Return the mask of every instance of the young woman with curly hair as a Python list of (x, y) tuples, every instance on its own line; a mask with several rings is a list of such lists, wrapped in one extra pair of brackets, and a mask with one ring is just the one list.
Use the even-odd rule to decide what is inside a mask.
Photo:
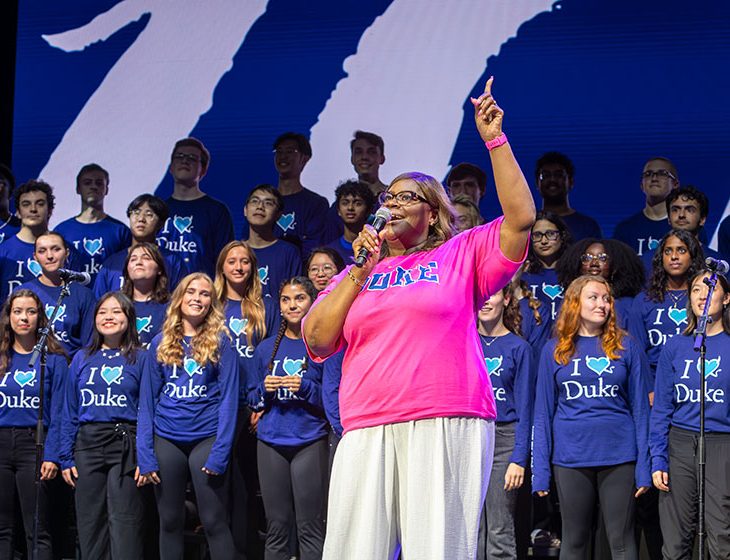
[(185, 487), (189, 472), (194, 486), (200, 516), (213, 560), (235, 558), (235, 550), (230, 528), (227, 522), (228, 513), (226, 473), (235, 431), (238, 403), (239, 380), (237, 355), (229, 337), (222, 306), (216, 295), (212, 279), (203, 273), (194, 273), (184, 278), (173, 293), (162, 330), (153, 340), (149, 348), (150, 355), (141, 392), (138, 426), (138, 461), (143, 483), (150, 482), (154, 484), (160, 518), (160, 553), (162, 560), (182, 558), (183, 554), (183, 536)]
[(539, 365), (535, 400), (533, 446), (533, 491), (542, 497), (549, 492), (552, 467), (560, 503), (563, 530), (560, 558), (583, 559), (588, 557), (593, 515), (596, 503), (600, 503), (613, 559), (637, 560), (638, 555), (634, 534), (634, 498), (646, 492), (651, 483), (648, 450), (648, 424), (649, 404), (644, 359), (637, 344), (617, 325), (610, 283), (601, 276), (583, 275), (568, 286), (556, 326), (556, 337), (545, 345)]

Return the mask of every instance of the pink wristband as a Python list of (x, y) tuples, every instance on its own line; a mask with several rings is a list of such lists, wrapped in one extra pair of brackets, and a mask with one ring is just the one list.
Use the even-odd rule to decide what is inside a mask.
[(508, 142), (508, 139), (503, 131), (500, 135), (493, 139), (485, 142), (486, 147), (491, 151), (491, 150), (504, 144)]

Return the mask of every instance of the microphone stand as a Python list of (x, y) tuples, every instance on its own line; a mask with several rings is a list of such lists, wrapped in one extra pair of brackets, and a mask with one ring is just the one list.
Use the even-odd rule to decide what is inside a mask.
[(34, 510), (32, 552), (31, 560), (38, 560), (39, 556), (38, 541), (40, 514), (41, 484), (41, 467), (43, 462), (44, 448), (44, 421), (45, 374), (47, 355), (47, 341), (53, 325), (58, 315), (62, 301), (71, 294), (68, 282), (63, 281), (60, 294), (52, 315), (47, 325), (40, 331), (41, 335), (35, 346), (28, 367), (33, 368), (40, 357), (39, 380), (39, 400), (36, 430), (36, 459), (35, 480), (36, 488)]
[(698, 445), (697, 449), (698, 461), (698, 540), (699, 558), (703, 559), (705, 555), (705, 541), (706, 537), (705, 524), (705, 483), (706, 461), (705, 432), (705, 416), (706, 366), (705, 362), (706, 350), (707, 325), (711, 320), (709, 316), (710, 305), (717, 281), (717, 271), (712, 271), (709, 277), (703, 280), (708, 287), (708, 293), (702, 314), (697, 321), (697, 326), (694, 332), (695, 337), (694, 350), (700, 352), (699, 412), (700, 416)]

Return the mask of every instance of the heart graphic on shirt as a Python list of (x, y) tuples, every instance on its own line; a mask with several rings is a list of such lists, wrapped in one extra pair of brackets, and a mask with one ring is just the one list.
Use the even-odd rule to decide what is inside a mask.
[(13, 377), (16, 383), (22, 388), (28, 385), (34, 386), (35, 382), (36, 370), (24, 371), (15, 370)]
[(304, 364), (304, 359), (295, 360), (291, 359), (285, 357), (283, 363), (283, 369), (286, 374), (291, 376), (296, 375), (300, 373)]
[(141, 317), (136, 317), (136, 326), (138, 333), (149, 332), (151, 327), (152, 319), (151, 315), (147, 316)]
[(267, 285), (268, 281), (268, 271), (269, 269), (268, 264), (267, 266), (259, 267), (258, 270), (259, 278), (261, 282), (263, 285)]
[(176, 230), (181, 234), (186, 233), (190, 233), (191, 229), (193, 218), (192, 216), (181, 216), (175, 215), (173, 219), (173, 224)]
[(123, 371), (123, 365), (112, 367), (103, 365), (101, 369), (101, 376), (104, 381), (109, 385), (114, 384), (120, 384)]
[(503, 356), (500, 355), (499, 357), (489, 358), (485, 358), (485, 364), (487, 368), (489, 374), (492, 375), (500, 376), (501, 372), (501, 368), (503, 360)]
[(668, 316), (677, 326), (683, 323), (687, 322), (687, 309), (679, 309), (673, 307), (668, 310)]
[(649, 238), (648, 245), (649, 250), (655, 250), (659, 245), (659, 240)]
[[(65, 304), (59, 305), (59, 311), (56, 317), (54, 322), (64, 321), (65, 315), (66, 308)], [(45, 313), (48, 320), (50, 321), (56, 307), (51, 305), (46, 304), (45, 309)]]
[(559, 297), (562, 297), (563, 291), (562, 286), (558, 285), (553, 285), (542, 283), (541, 288), (544, 294), (548, 296), (552, 301)]
[(83, 238), (83, 247), (86, 252), (91, 256), (95, 256), (102, 250), (103, 246), (103, 242), (102, 238), (92, 239)]
[(610, 364), (610, 360), (606, 357), (601, 357), (599, 358), (587, 356), (586, 359), (586, 363), (587, 367), (600, 376), (602, 373), (606, 372)]
[[(719, 355), (717, 358), (711, 359), (705, 359), (705, 378), (712, 376), (713, 377), (718, 377), (718, 373), (722, 370), (719, 369), (721, 358)], [(698, 373), (701, 373), (700, 368), (700, 361), (699, 357), (696, 364)]]
[(195, 360), (191, 358), (185, 357), (183, 366), (187, 374), (191, 377), (196, 374), (202, 375), (202, 371), (199, 365)]
[(240, 336), (241, 333), (244, 332), (246, 325), (247, 327), (248, 319), (246, 318), (240, 319), (232, 316), (229, 320), (229, 328), (236, 336)]
[(38, 277), (42, 274), (42, 270), (40, 264), (36, 260), (28, 258), (26, 267), (27, 266), (28, 270), (32, 273), (34, 277)]
[(277, 221), (277, 225), (285, 232), (293, 228), (295, 221), (295, 214), (293, 211), (292, 213), (286, 214), (281, 215)]

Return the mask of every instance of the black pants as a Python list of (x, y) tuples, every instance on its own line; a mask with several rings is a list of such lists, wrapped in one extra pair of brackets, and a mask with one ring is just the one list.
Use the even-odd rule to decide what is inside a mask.
[(215, 440), (215, 435), (191, 444), (176, 443), (155, 435), (155, 452), (160, 468), (159, 475), (162, 482), (155, 487), (155, 491), (160, 519), (160, 559), (165, 560), (182, 560), (184, 551), (185, 490), (189, 472), (197, 500), (199, 516), (204, 528), (212, 560), (235, 560), (236, 553), (228, 518), (228, 483), (226, 474), (215, 476), (208, 475), (201, 470), (205, 463)]
[(328, 450), (327, 437), (310, 444), (296, 447), (272, 446), (260, 441), (258, 445), (258, 467), (263, 501), (267, 519), (266, 560), (288, 560), (291, 556), (289, 549), (289, 535), (295, 525), (299, 543), (300, 560), (319, 560), (322, 555), (324, 539), (324, 529), (323, 514), (325, 499), (326, 476), (328, 469)]
[(74, 456), (79, 477), (76, 483), (75, 495), (78, 539), (82, 559), (138, 560), (143, 557), (144, 509), (142, 495), (134, 480), (134, 460), (130, 461), (126, 456), (130, 453), (134, 456), (132, 444), (135, 434), (132, 427), (124, 427), (120, 425), (91, 423), (81, 425), (76, 441), (76, 450)]
[[(15, 497), (18, 497), (26, 537), (29, 556), (32, 549), (36, 487), (35, 482), (36, 468), (35, 429), (27, 428), (0, 428), (0, 558), (13, 558), (13, 537), (15, 521)], [(39, 560), (51, 560), (52, 556), (47, 520), (47, 495), (46, 482), (41, 483), (39, 529), (38, 534)]]
[(594, 513), (596, 501), (599, 501), (613, 560), (638, 560), (638, 554), (634, 535), (635, 485), (635, 463), (627, 463), (619, 465), (604, 467), (570, 468), (554, 466), (554, 472), (561, 510), (562, 528), (561, 560), (584, 560), (590, 557), (590, 547)]
[[(698, 491), (696, 447), (699, 434), (676, 428), (671, 428), (669, 436), (669, 493), (659, 492), (659, 510), (662, 532), (664, 537), (663, 554), (666, 560), (690, 559), (698, 521)], [(708, 550), (712, 559), (730, 559), (730, 434), (708, 433), (706, 437), (705, 516)]]

